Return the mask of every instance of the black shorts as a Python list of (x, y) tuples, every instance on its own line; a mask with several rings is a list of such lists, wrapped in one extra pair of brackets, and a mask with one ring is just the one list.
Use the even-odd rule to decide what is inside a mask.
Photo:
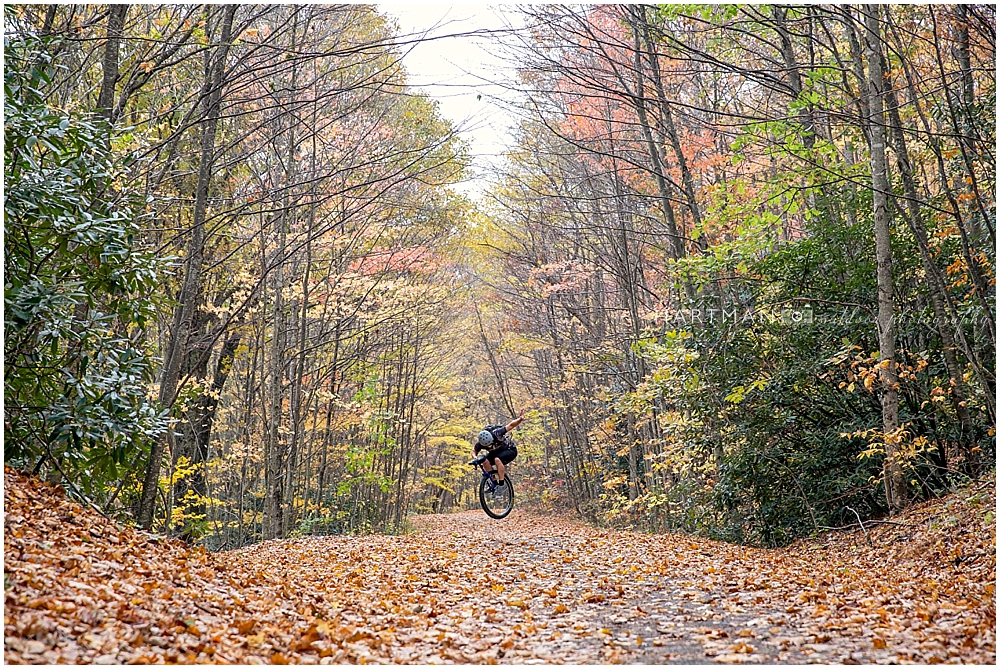
[(498, 457), (505, 466), (515, 459), (517, 455), (517, 451), (516, 447), (506, 446), (499, 449), (487, 452), (487, 459), (491, 465), (495, 465), (495, 461)]

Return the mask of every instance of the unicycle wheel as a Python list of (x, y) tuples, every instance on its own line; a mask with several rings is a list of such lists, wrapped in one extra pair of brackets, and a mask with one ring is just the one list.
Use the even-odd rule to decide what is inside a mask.
[(481, 478), (479, 489), (479, 497), (482, 508), (489, 516), (495, 519), (503, 519), (510, 513), (513, 507), (514, 492), (509, 474), (505, 478), (505, 485), (491, 490), (486, 477)]

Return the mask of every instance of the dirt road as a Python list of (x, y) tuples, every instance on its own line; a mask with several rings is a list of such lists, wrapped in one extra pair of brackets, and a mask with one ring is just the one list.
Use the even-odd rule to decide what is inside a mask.
[(333, 662), (456, 663), (803, 663), (964, 662), (995, 663), (995, 531), (985, 510), (994, 508), (992, 489), (979, 496), (958, 496), (946, 505), (925, 505), (867, 535), (844, 533), (778, 550), (752, 549), (677, 535), (651, 535), (597, 530), (566, 519), (530, 515), (518, 509), (505, 521), (492, 521), (480, 512), (419, 517), (416, 532), (405, 536), (319, 537), (272, 541), (238, 551), (213, 554), (123, 528), (76, 505), (45, 484), (7, 472), (5, 476), (5, 660), (10, 663), (329, 663)]

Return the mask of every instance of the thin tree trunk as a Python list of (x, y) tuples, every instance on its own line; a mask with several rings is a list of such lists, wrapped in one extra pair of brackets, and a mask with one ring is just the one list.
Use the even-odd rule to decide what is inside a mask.
[[(178, 390), (179, 374), (192, 320), (200, 295), (205, 236), (205, 223), (215, 150), (215, 140), (221, 109), (223, 81), (232, 34), (232, 27), (238, 4), (225, 6), (220, 34), (220, 41), (215, 50), (214, 59), (206, 69), (205, 115), (201, 125), (201, 153), (192, 224), (185, 267), (185, 274), (163, 367), (158, 399), (160, 406), (172, 408)], [(165, 441), (159, 438), (152, 444), (143, 482), (142, 492), (136, 515), (139, 525), (148, 531), (151, 527), (154, 504)]]
[(119, 55), (124, 23), (129, 8), (128, 4), (116, 4), (110, 6), (108, 16), (105, 49), (103, 59), (103, 76), (96, 109), (97, 113), (111, 123), (113, 119), (115, 88), (119, 78)]
[(889, 188), (885, 150), (886, 144), (884, 113), (884, 88), (880, 36), (880, 5), (862, 7), (865, 18), (870, 112), (869, 125), (872, 139), (871, 154), (871, 166), (873, 190), (873, 214), (876, 242), (877, 271), (879, 364), (882, 387), (882, 412), (885, 449), (884, 480), (887, 503), (892, 511), (899, 511), (907, 505), (906, 479), (899, 458), (897, 445), (899, 421), (898, 375), (896, 369), (892, 261), (890, 230), (887, 207)]
[[(692, 217), (694, 229), (700, 230), (702, 219), (694, 185), (693, 176), (682, 148), (670, 105), (666, 96), (659, 64), (659, 55), (651, 36), (645, 6), (639, 5), (636, 9), (645, 43), (647, 59), (650, 64), (652, 79), (660, 108), (663, 126), (672, 148), (681, 173), (683, 188)], [(702, 233), (697, 239), (698, 247), (702, 250), (707, 249), (707, 237)]]
[(58, 5), (54, 3), (49, 5), (46, 10), (40, 35), (44, 37), (52, 35), (54, 22)]
[(633, 46), (635, 77), (635, 91), (632, 97), (649, 158), (652, 164), (652, 170), (657, 186), (661, 207), (671, 244), (668, 248), (672, 259), (677, 260), (685, 256), (684, 240), (680, 236), (673, 209), (670, 200), (670, 193), (665, 177), (665, 170), (651, 130), (646, 107), (645, 86), (641, 56), (639, 29), (637, 25), (633, 25)]
[(938, 330), (942, 339), (943, 352), (951, 382), (951, 397), (959, 422), (962, 446), (967, 456), (971, 456), (972, 423), (966, 403), (967, 393), (956, 354), (956, 348), (951, 327), (948, 321), (942, 295), (946, 288), (942, 283), (938, 268), (930, 254), (927, 233), (920, 214), (917, 194), (899, 112), (897, 97), (893, 89), (886, 70), (882, 70), (887, 79), (883, 82), (886, 92), (889, 123), (898, 169), (903, 182), (908, 220), (919, 249)]
[[(906, 58), (901, 58), (902, 70), (906, 79), (911, 102), (917, 112), (931, 149), (935, 156), (939, 179), (951, 208), (951, 213), (959, 230), (964, 229), (963, 219), (958, 201), (951, 185), (941, 146), (921, 105), (914, 81), (914, 75)], [(995, 376), (988, 371), (974, 348), (967, 341), (954, 299), (947, 290), (942, 290), (944, 305), (954, 326), (955, 342), (960, 345), (967, 359), (972, 365), (983, 388), (991, 421), (995, 421)], [(889, 25), (893, 30), (897, 47), (901, 46), (901, 41), (889, 14)], [(942, 287), (945, 283), (944, 277), (939, 274)], [(897, 48), (897, 52), (901, 53), (903, 49)], [(987, 318), (993, 315), (988, 313)]]
[[(934, 44), (937, 63), (944, 91), (944, 95), (953, 129), (958, 136), (957, 144), (960, 150), (966, 170), (967, 182), (978, 212), (982, 220), (991, 230), (991, 240), (995, 245), (995, 237), (992, 233), (993, 228), (990, 224), (990, 217), (985, 208), (985, 200), (980, 192), (979, 181), (972, 161), (976, 151), (974, 139), (964, 133), (971, 125), (959, 121), (958, 114), (945, 72), (945, 67), (938, 42), (935, 38)], [(996, 342), (995, 325), (990, 307), (991, 301), (987, 294), (985, 280), (971, 251), (966, 226), (959, 220), (957, 223), (968, 272), (977, 296), (982, 304), (994, 347)], [(937, 21), (933, 6), (929, 9), (937, 35)]]

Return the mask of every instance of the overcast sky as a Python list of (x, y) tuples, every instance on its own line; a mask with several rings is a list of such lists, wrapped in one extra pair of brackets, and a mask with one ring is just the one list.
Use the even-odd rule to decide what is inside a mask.
[[(457, 34), (475, 31), (501, 30), (511, 24), (519, 25), (517, 13), (495, 6), (468, 4), (455, 5), (417, 4), (378, 4), (378, 11), (398, 20), (400, 35), (427, 32), (428, 37), (443, 37), (428, 42), (417, 44), (404, 56), (404, 64), (410, 74), (410, 82), (439, 102), (441, 114), (461, 127), (474, 159), (474, 168), (477, 173), (502, 154), (509, 142), (508, 132), (516, 121), (491, 101), (490, 96), (501, 94), (501, 89), (489, 83), (506, 77), (506, 64), (497, 57), (488, 37), (462, 36)], [(483, 191), (483, 179), (475, 179), (461, 187), (462, 191), (473, 196)]]

